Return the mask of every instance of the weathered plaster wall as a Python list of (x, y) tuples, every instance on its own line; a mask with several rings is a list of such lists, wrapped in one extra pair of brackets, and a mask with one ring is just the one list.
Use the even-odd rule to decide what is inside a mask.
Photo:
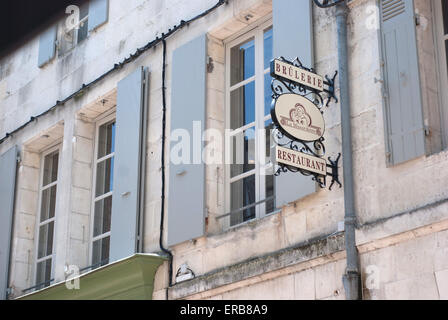
[[(379, 291), (364, 293), (371, 298), (408, 297), (408, 289), (422, 284), (428, 297), (436, 297), (436, 287), (440, 298), (446, 297), (446, 235), (448, 212), (445, 200), (448, 196), (446, 185), (448, 153), (443, 152), (388, 168), (386, 164), (381, 83), (380, 61), (379, 30), (371, 27), (377, 0), (355, 0), (350, 3), (349, 28), (349, 51), (356, 206), (360, 227), (357, 233), (362, 265), (378, 265), (383, 276)], [(56, 282), (64, 280), (63, 266), (75, 264), (82, 268), (90, 264), (89, 241), (91, 218), (91, 197), (94, 133), (94, 118), (114, 106), (114, 91), (118, 81), (141, 65), (150, 67), (150, 79), (144, 252), (159, 252), (161, 173), (162, 101), (162, 49), (158, 46), (104, 79), (83, 95), (40, 119), (0, 145), (0, 154), (14, 144), (22, 145), (37, 138), (64, 120), (63, 141), (65, 187), (58, 191), (61, 198), (59, 211)], [(38, 38), (27, 44), (14, 54), (0, 60), (0, 137), (78, 89), (82, 84), (92, 80), (182, 19), (193, 16), (215, 4), (214, 0), (190, 1), (110, 1), (109, 21), (66, 55), (57, 58), (41, 69), (37, 68)], [(344, 217), (343, 189), (322, 190), (283, 209), (280, 213), (225, 231), (216, 217), (224, 212), (224, 166), (209, 165), (206, 172), (207, 236), (174, 247), (174, 271), (185, 261), (199, 275), (209, 274), (221, 268), (307, 242), (316, 237), (334, 234)], [(224, 40), (259, 19), (270, 15), (271, 0), (230, 0), (228, 4), (177, 33), (167, 40), (167, 133), (170, 129), (171, 59), (173, 50), (205, 31), (209, 32), (208, 48), (214, 67), (207, 79), (207, 128), (224, 129)], [(206, 293), (202, 297), (229, 298), (344, 298), (341, 280), (345, 263), (344, 256), (330, 254), (317, 265), (313, 265), (313, 258), (300, 264), (310, 263), (308, 268), (277, 274), (265, 282), (255, 281), (246, 287), (235, 287), (215, 295)], [(14, 233), (11, 281), (16, 296), (21, 294), (21, 290), (32, 285), (33, 267), (35, 217), (37, 210), (37, 183), (40, 158), (39, 151), (30, 152), (23, 146), (19, 177)], [(336, 26), (333, 9), (323, 10), (314, 8), (315, 58), (317, 73), (332, 75), (337, 68)], [(327, 154), (334, 155), (341, 151), (340, 117), (339, 104), (333, 104), (325, 110)], [(154, 297), (164, 299), (168, 276), (166, 262), (157, 273)], [(431, 106), (434, 92), (430, 90), (432, 64), (424, 65), (424, 106)], [(409, 259), (433, 261), (421, 267), (410, 262), (411, 270), (404, 276), (399, 276)], [(430, 21), (427, 1), (416, 1), (420, 14)], [(428, 41), (429, 25), (417, 27), (419, 41)], [(417, 234), (422, 227), (426, 227), (425, 236), (401, 238), (401, 234)], [(424, 62), (429, 61), (430, 47), (430, 42), (420, 54)], [(111, 102), (105, 109), (100, 103), (105, 97)], [(244, 17), (250, 12), (254, 20), (248, 23)], [(165, 154), (169, 158), (169, 135)], [(431, 122), (437, 117), (430, 113)]]

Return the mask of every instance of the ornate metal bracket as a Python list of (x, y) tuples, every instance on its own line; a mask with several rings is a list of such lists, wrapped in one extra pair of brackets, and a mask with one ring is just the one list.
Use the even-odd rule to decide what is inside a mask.
[(274, 176), (278, 176), (283, 173), (287, 173), (288, 171), (294, 173), (300, 173), (305, 176), (313, 176), (312, 180), (316, 182), (322, 189), (326, 188), (327, 184), (326, 177), (329, 176), (332, 178), (329, 188), (330, 192), (332, 190), (335, 183), (339, 185), (339, 188), (342, 188), (342, 184), (339, 179), (339, 161), (341, 156), (340, 152), (335, 160), (331, 160), (331, 157), (328, 157), (329, 163), (327, 163), (327, 169), (330, 169), (330, 172), (327, 172), (327, 176), (325, 176), (313, 173), (283, 164), (278, 164), (278, 168), (274, 175)]
[[(271, 83), (272, 94), (272, 98), (275, 100), (281, 95), (288, 92), (294, 94), (298, 94), (309, 98), (321, 111), (323, 114), (322, 107), (324, 106), (328, 107), (333, 98), (336, 103), (339, 101), (335, 95), (335, 81), (338, 71), (336, 71), (331, 79), (327, 74), (325, 77), (324, 85), (328, 87), (323, 89), (327, 96), (325, 98), (321, 91), (310, 88), (295, 82), (290, 81), (286, 79), (274, 78)], [(284, 57), (280, 57), (279, 60), (312, 73), (316, 73), (314, 68), (308, 68), (304, 66), (297, 56), (293, 61), (286, 60)]]
[(324, 0), (320, 1), (318, 0), (314, 0), (315, 5), (321, 8), (327, 8), (332, 7), (336, 5), (345, 1), (347, 0)]
[(339, 174), (338, 165), (341, 155), (341, 153), (339, 153), (336, 159), (337, 160), (331, 160), (331, 158), (329, 156), (328, 159), (330, 163), (331, 164), (327, 165), (331, 170), (331, 171), (329, 174), (327, 171), (327, 175), (332, 177), (332, 180), (329, 189), (331, 191), (334, 184), (336, 183), (338, 184), (340, 188), (342, 188), (342, 184), (339, 180)]
[(335, 81), (337, 74), (338, 76), (338, 71), (335, 71), (334, 76), (330, 79), (326, 74), (326, 77), (325, 75), (326, 81), (323, 83), (328, 86), (328, 89), (324, 89), (324, 93), (325, 91), (328, 95), (327, 104), (326, 102), (326, 107), (328, 107), (330, 102), (331, 102), (331, 99), (334, 99), (336, 104), (337, 102), (338, 104), (338, 100), (336, 96), (335, 95)]

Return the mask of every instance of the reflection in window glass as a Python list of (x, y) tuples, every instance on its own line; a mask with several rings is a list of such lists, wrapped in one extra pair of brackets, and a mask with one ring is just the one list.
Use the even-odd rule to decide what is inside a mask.
[(50, 258), (41, 262), (37, 263), (36, 272), (36, 284), (39, 285), (35, 288), (38, 290), (42, 289), (47, 286), (50, 285), (51, 275), (52, 259)]
[[(274, 176), (272, 175), (267, 175), (266, 178), (266, 199), (270, 198), (270, 197), (274, 196)], [(275, 199), (273, 199), (266, 202), (266, 212), (267, 214), (272, 213), (275, 209)]]
[(233, 156), (231, 168), (231, 176), (232, 178), (255, 169), (255, 131), (253, 127), (243, 132), (236, 134), (233, 139)]
[(93, 233), (94, 237), (101, 235), (110, 231), (111, 221), (112, 197), (110, 196), (101, 200), (100, 200), (95, 203), (94, 222), (94, 231)]
[(272, 104), (273, 99), (272, 98), (272, 92), (271, 87), (272, 77), (269, 75), (271, 74), (265, 74), (264, 79), (264, 115), (266, 116), (270, 115)]
[(115, 136), (115, 122), (113, 122), (106, 124), (102, 125), (99, 129), (98, 150), (98, 157), (96, 158), (100, 159), (114, 152)]
[(272, 132), (274, 129), (274, 125), (271, 119), (270, 119), (266, 121), (265, 122), (265, 131), (266, 151), (266, 163), (268, 163), (270, 161), (271, 157), (271, 148), (274, 143), (273, 144)]
[(52, 253), (53, 245), (54, 227), (54, 223), (52, 220), (52, 222), (42, 225), (39, 229), (39, 236), (38, 255), (38, 259), (46, 257), (51, 255)]
[(113, 183), (114, 158), (112, 157), (100, 162), (97, 164), (96, 185), (96, 195), (97, 197), (112, 191)]
[[(255, 203), (256, 196), (255, 191), (255, 175), (251, 175), (251, 176), (233, 183), (231, 185), (231, 210), (233, 211), (250, 205)], [(236, 225), (255, 218), (255, 205), (253, 207), (237, 212), (231, 215), (231, 225)]]
[(266, 69), (270, 67), (270, 63), (273, 58), (273, 31), (272, 27), (271, 27), (264, 32), (264, 69)]
[(255, 75), (255, 43), (253, 38), (241, 44), (232, 48), (230, 53), (231, 57), (231, 86), (232, 86), (251, 77)]
[(55, 152), (45, 156), (44, 163), (43, 181), (43, 185), (44, 187), (49, 184), (54, 182), (57, 180), (58, 168), (58, 161), (59, 153)]
[(88, 3), (83, 5), (80, 8), (80, 15), (79, 19), (81, 20), (85, 18), (84, 23), (79, 26), (78, 33), (78, 37), (77, 42), (79, 43), (85, 39), (87, 38), (88, 32), (88, 10), (89, 8)]
[(92, 263), (94, 267), (98, 267), (103, 266), (109, 263), (109, 257), (110, 241), (110, 237), (108, 236), (93, 242), (92, 253), (93, 251), (92, 259)]
[(40, 222), (44, 222), (44, 221), (52, 218), (55, 216), (56, 196), (57, 189), (57, 185), (48, 188), (42, 191), (41, 196), (41, 215)]
[(231, 108), (231, 129), (236, 129), (244, 126), (254, 122), (255, 120), (255, 83), (254, 81), (250, 83), (235, 90), (231, 92), (230, 102)]

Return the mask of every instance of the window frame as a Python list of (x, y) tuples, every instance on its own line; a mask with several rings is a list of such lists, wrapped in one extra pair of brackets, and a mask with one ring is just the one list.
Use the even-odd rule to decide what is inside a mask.
[(105, 161), (110, 158), (115, 157), (115, 150), (114, 152), (103, 157), (98, 160), (99, 136), (99, 128), (103, 125), (109, 122), (116, 121), (116, 108), (114, 108), (105, 114), (98, 116), (95, 120), (95, 145), (93, 162), (92, 177), (91, 201), (90, 220), (89, 245), (89, 265), (92, 270), (102, 266), (93, 267), (93, 243), (96, 241), (104, 238), (111, 235), (111, 231), (102, 234), (98, 236), (94, 237), (95, 204), (96, 202), (106, 198), (112, 195), (112, 204), (113, 202), (113, 190), (100, 196), (96, 197), (96, 181), (97, 169), (98, 163)]
[[(64, 56), (73, 50), (81, 43), (88, 39), (90, 33), (88, 29), (89, 9), (90, 9), (89, 5), (92, 0), (90, 0), (83, 4), (87, 9), (87, 15), (81, 18), (81, 10), (82, 6), (78, 6), (80, 14), (79, 20), (74, 29), (73, 29), (68, 32), (72, 32), (73, 41), (70, 45), (63, 49), (62, 47), (62, 43), (68, 44), (69, 43), (65, 38), (66, 34), (67, 35), (65, 23), (67, 16), (58, 24), (58, 28), (62, 29), (58, 32), (57, 41), (58, 42), (57, 49), (57, 55), (60, 57)], [(86, 37), (79, 41), (79, 32), (82, 26), (86, 26), (87, 30)]]
[[(53, 218), (48, 219), (43, 222), (40, 222), (42, 201), (42, 195), (44, 191), (54, 186), (58, 186), (59, 180), (59, 175), (62, 161), (61, 160), (62, 143), (59, 140), (57, 143), (45, 149), (41, 152), (39, 181), (38, 190), (38, 208), (36, 213), (35, 236), (35, 243), (34, 262), (33, 264), (34, 268), (33, 283), (38, 290), (45, 288), (51, 285), (51, 281), (54, 277), (55, 268), (56, 246), (55, 248), (57, 224), (58, 192), (56, 190), (55, 209), (55, 213)], [(49, 259), (50, 255), (38, 259), (39, 247), (40, 227), (53, 222), (53, 239), (51, 259), (52, 259), (51, 266), (51, 276), (48, 284), (42, 283), (37, 283), (37, 267), (39, 263)], [(56, 181), (53, 182), (43, 187), (45, 162), (45, 157), (57, 151), (58, 153), (58, 172)]]
[[(261, 128), (265, 128), (265, 123), (271, 119), (270, 115), (265, 116), (264, 99), (264, 80), (265, 75), (270, 73), (270, 66), (264, 69), (264, 32), (268, 29), (274, 27), (272, 16), (269, 16), (257, 23), (225, 40), (224, 42), (225, 48), (225, 130), (231, 130), (229, 137), (233, 139), (234, 136), (247, 130), (253, 128), (255, 129), (255, 169), (243, 173), (231, 178), (231, 164), (226, 164), (224, 169), (225, 203), (225, 212), (231, 212), (231, 184), (238, 181), (242, 181), (248, 177), (255, 176), (255, 204), (266, 199), (266, 179), (267, 175), (260, 175), (263, 169), (267, 171), (274, 167), (271, 161), (262, 166), (259, 158), (260, 148), (264, 149), (266, 145), (265, 135), (258, 135), (257, 129)], [(255, 121), (234, 130), (231, 127), (231, 107), (230, 102), (231, 92), (253, 82), (255, 86)], [(235, 85), (231, 85), (231, 49), (240, 44), (251, 39), (254, 38), (255, 52), (255, 74), (249, 78), (239, 82)], [(255, 206), (255, 218), (232, 225), (230, 216), (226, 217), (222, 222), (224, 229), (234, 228), (276, 213), (277, 210), (266, 214), (266, 201)]]

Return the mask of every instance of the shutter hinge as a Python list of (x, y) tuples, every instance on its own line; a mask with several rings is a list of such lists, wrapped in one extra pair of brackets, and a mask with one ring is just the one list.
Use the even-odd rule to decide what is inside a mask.
[(415, 14), (415, 24), (416, 26), (420, 26), (421, 22), (420, 16), (419, 14)]
[(427, 119), (425, 119), (424, 128), (424, 132), (426, 137), (430, 136), (431, 134), (431, 130)]
[(207, 59), (207, 71), (208, 73), (212, 73), (214, 69), (214, 66), (212, 57), (208, 56)]

